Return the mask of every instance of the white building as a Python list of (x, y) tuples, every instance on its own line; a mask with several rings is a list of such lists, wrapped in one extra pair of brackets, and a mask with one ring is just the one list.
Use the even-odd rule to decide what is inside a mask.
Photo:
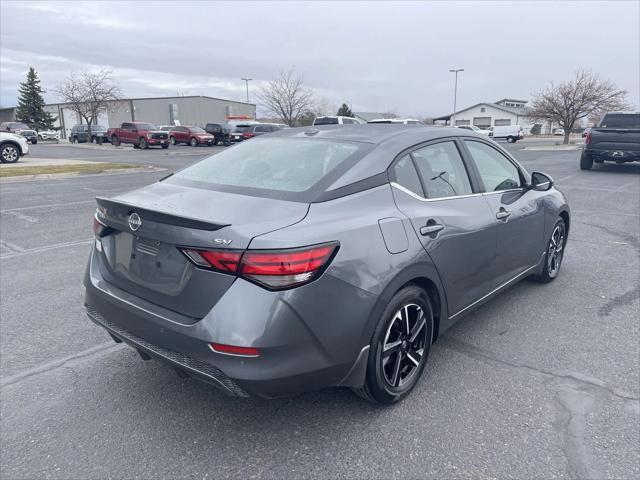
[(540, 123), (541, 127), (541, 133), (549, 133), (551, 126), (543, 124), (539, 122), (534, 122), (527, 117), (528, 110), (526, 105), (528, 101), (524, 100), (510, 99), (506, 98), (492, 103), (480, 103), (456, 112), (457, 113), (434, 118), (434, 122), (447, 125), (451, 125), (455, 119), (455, 125), (474, 125), (480, 128), (485, 129), (497, 126), (504, 126), (519, 125), (527, 135), (531, 130), (535, 123)]

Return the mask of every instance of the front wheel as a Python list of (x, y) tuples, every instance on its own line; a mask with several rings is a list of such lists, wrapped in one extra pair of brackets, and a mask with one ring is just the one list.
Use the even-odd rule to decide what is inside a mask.
[(593, 157), (588, 153), (583, 151), (580, 158), (580, 168), (583, 170), (591, 170), (593, 166)]
[(147, 149), (148, 147), (148, 143), (144, 137), (141, 137), (139, 140), (139, 144), (138, 144), (140, 149)]
[(38, 143), (38, 140), (35, 138), (34, 137), (31, 141), (32, 145), (34, 145)]
[(79, 142), (79, 140), (77, 136), (73, 136), (75, 137), (72, 137), (72, 143), (78, 144)]
[(542, 274), (534, 276), (534, 279), (542, 283), (548, 283), (552, 281), (558, 276), (561, 266), (566, 245), (566, 224), (562, 218), (558, 218), (555, 224), (550, 237), (547, 249), (545, 253), (545, 262)]
[(18, 149), (18, 147), (12, 144), (6, 144), (1, 147), (0, 152), (0, 161), (3, 163), (13, 163), (17, 162), (20, 157), (20, 152)]
[(112, 145), (117, 146), (121, 145), (120, 144), (120, 141), (118, 137), (114, 135), (114, 136), (111, 137), (111, 141)]
[(172, 145), (176, 145), (176, 141), (175, 137), (171, 136), (170, 139), (170, 144)]
[(39, 134), (37, 138), (39, 141), (43, 141), (44, 140), (42, 136), (40, 135)]
[(193, 147), (197, 147), (198, 145), (198, 140), (197, 142), (196, 138), (191, 138), (190, 142), (190, 146)]
[(415, 386), (423, 373), (432, 341), (433, 323), (433, 315), (430, 301), (425, 291), (417, 286), (410, 285), (397, 292), (384, 309), (371, 340), (365, 384), (362, 388), (354, 390), (357, 394), (371, 402), (390, 405), (404, 398)]
[(162, 145), (162, 147), (161, 145), (162, 149), (168, 149), (169, 145)]
[(508, 137), (507, 138), (507, 142), (510, 143), (515, 143), (515, 138), (511, 136), (510, 136)]

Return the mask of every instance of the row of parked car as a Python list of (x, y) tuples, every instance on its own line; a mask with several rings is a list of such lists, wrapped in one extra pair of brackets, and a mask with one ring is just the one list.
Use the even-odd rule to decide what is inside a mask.
[(58, 141), (60, 137), (60, 133), (52, 130), (44, 130), (36, 131), (24, 123), (20, 122), (2, 122), (0, 125), (0, 131), (7, 132), (19, 135), (25, 138), (30, 143), (35, 144), (39, 141), (50, 140)]

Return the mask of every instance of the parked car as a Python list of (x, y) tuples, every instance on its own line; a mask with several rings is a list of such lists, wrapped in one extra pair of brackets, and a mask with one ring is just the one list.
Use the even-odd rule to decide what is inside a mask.
[(230, 142), (238, 142), (258, 136), (278, 131), (282, 129), (275, 125), (269, 124), (259, 124), (237, 125), (235, 129), (230, 133)]
[(457, 125), (456, 128), (472, 131), (472, 132), (488, 136), (490, 137), (492, 135), (492, 131), (488, 129), (481, 129), (478, 127), (474, 125)]
[(17, 133), (21, 130), (28, 130), (31, 128), (24, 123), (18, 122), (12, 121), (14, 122), (4, 122), (0, 123), (0, 130), (13, 133)]
[(218, 123), (207, 123), (205, 126), (205, 131), (210, 134), (214, 136), (214, 144), (218, 144), (229, 145), (231, 140), (229, 139), (230, 133), (230, 128), (226, 124)]
[(37, 133), (35, 130), (29, 129), (23, 129), (16, 132), (16, 133), (22, 136), (27, 139), (28, 142), (32, 144), (37, 144), (38, 139), (37, 137)]
[(190, 145), (194, 147), (201, 145), (205, 145), (212, 146), (214, 143), (214, 136), (208, 133), (203, 128), (192, 126), (174, 126), (169, 133), (169, 138), (172, 145), (183, 143)]
[(640, 161), (640, 112), (611, 112), (604, 115), (601, 121), (586, 134), (580, 161), (580, 167), (584, 170), (589, 170), (593, 167), (593, 163), (602, 163), (606, 161), (613, 161), (617, 163), (636, 162)]
[(564, 136), (564, 129), (562, 128), (557, 128), (553, 130), (553, 135), (556, 136)]
[(378, 119), (374, 119), (367, 122), (368, 123), (376, 124), (380, 123), (385, 124), (422, 124), (421, 120), (414, 119), (410, 119), (390, 118), (388, 119), (382, 118)]
[(60, 139), (60, 134), (58, 131), (50, 130), (41, 130), (36, 133), (38, 133), (37, 137), (39, 141), (45, 141), (52, 140), (59, 141)]
[(118, 146), (123, 143), (128, 144), (133, 144), (134, 148), (140, 148), (145, 149), (151, 146), (160, 146), (164, 149), (169, 147), (169, 137), (167, 131), (160, 131), (155, 125), (144, 122), (123, 122), (120, 128), (109, 128), (107, 131), (107, 136), (113, 145)]
[(497, 126), (491, 127), (491, 137), (495, 140), (502, 139), (506, 139), (508, 143), (513, 143), (524, 138), (524, 133), (522, 127), (518, 125), (514, 125), (512, 126)]
[(162, 126), (158, 126), (158, 130), (161, 131), (169, 132), (176, 126), (166, 125), (160, 125)]
[[(408, 394), (424, 372), (431, 344), (459, 319), (521, 279), (534, 275), (541, 282), (552, 282), (559, 274), (570, 227), (569, 206), (548, 175), (536, 172), (529, 175), (509, 153), (493, 142), (461, 129), (354, 125), (281, 130), (223, 151), (151, 185), (110, 198), (98, 197), (94, 223), (95, 239), (85, 276), (85, 305), (90, 319), (109, 332), (115, 341), (132, 345), (145, 360), (153, 357), (236, 396), (280, 397), (337, 385), (350, 387), (369, 401), (392, 404)], [(539, 312), (533, 309), (525, 321), (535, 321)]]
[(25, 137), (5, 131), (0, 131), (0, 162), (5, 163), (15, 163), (23, 156), (29, 154), (29, 146)]
[(314, 119), (313, 126), (326, 125), (335, 125), (340, 124), (338, 125), (355, 124), (360, 124), (361, 122), (355, 118), (351, 117), (341, 116), (321, 116)]
[(91, 125), (91, 135), (89, 138), (89, 133), (87, 125), (83, 124), (75, 124), (72, 128), (69, 134), (69, 141), (72, 143), (82, 143), (90, 141), (93, 143), (98, 144), (109, 142), (110, 137), (108, 136), (106, 127), (99, 125)]

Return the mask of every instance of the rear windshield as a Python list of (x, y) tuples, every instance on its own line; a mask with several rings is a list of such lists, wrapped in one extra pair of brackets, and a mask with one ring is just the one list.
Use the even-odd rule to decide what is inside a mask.
[[(348, 160), (355, 160), (363, 155), (372, 147), (368, 144), (352, 142), (342, 142), (320, 139), (280, 138), (257, 138), (225, 150), (185, 169), (175, 174), (170, 181), (185, 180), (212, 187), (224, 186), (250, 190), (257, 195), (265, 195), (269, 192), (292, 193), (304, 192), (311, 189), (343, 163), (348, 166)], [(277, 198), (283, 195), (272, 195)]]
[(93, 132), (103, 131), (107, 130), (107, 128), (103, 126), (99, 125), (93, 125), (92, 124), (91, 129)]
[(600, 127), (607, 128), (636, 129), (640, 129), (640, 114), (606, 114), (603, 119), (601, 123)]
[(251, 130), (252, 126), (237, 126), (234, 130), (235, 133), (241, 133), (248, 132)]
[(314, 124), (315, 125), (331, 125), (338, 124), (338, 118), (326, 117), (320, 117), (315, 119)]

